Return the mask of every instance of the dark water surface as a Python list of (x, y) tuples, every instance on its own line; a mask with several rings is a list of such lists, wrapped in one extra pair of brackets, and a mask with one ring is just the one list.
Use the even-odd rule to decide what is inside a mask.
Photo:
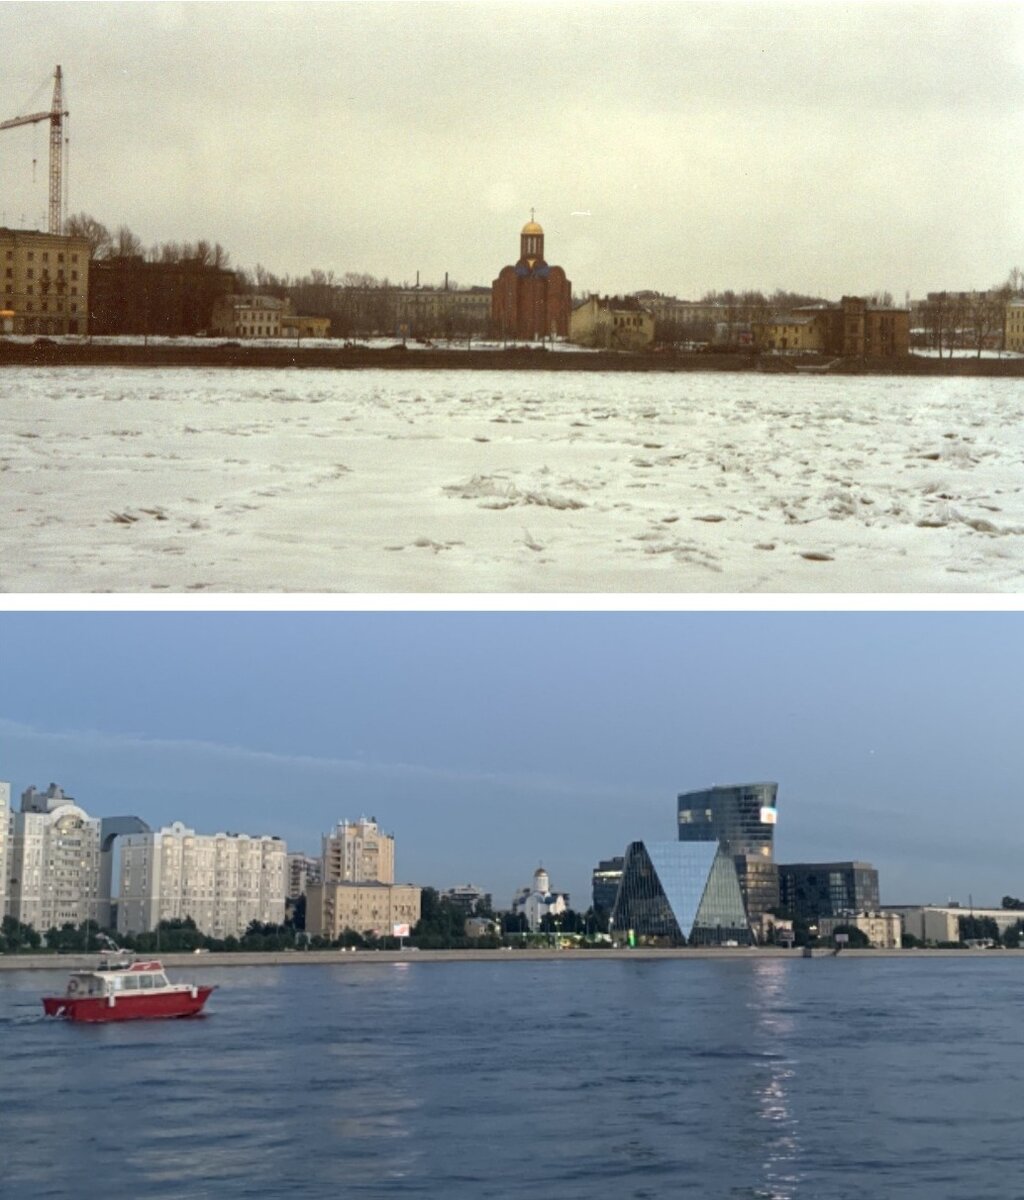
[(746, 961), (416, 963), (195, 971), (219, 985), (202, 1020), (82, 1026), (42, 1019), (38, 996), (64, 984), (62, 973), (0, 972), (0, 1197), (436, 1197), (444, 1200), (710, 1197), (1001, 1200), (1024, 1196), (1024, 1031), (1024, 960), (978, 953), (959, 959), (753, 959)]

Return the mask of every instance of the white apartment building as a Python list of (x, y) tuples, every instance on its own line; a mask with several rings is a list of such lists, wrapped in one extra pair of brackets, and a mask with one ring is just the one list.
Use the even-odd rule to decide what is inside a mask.
[(8, 875), (8, 851), (10, 836), (11, 815), (10, 810), (10, 782), (0, 781), (0, 918), (8, 914), (7, 905)]
[(287, 846), (277, 837), (224, 833), (202, 836), (178, 821), (155, 832), (125, 835), (121, 840), (120, 895), (118, 905), (118, 931), (132, 933), (153, 931), (160, 921), (191, 918), (201, 932), (213, 937), (241, 936), (252, 921), (282, 925), (285, 913)]
[(32, 787), (22, 794), (20, 811), (13, 814), (8, 823), (6, 914), (42, 933), (53, 927), (100, 919), (103, 899), (100, 895), (100, 819), (91, 817), (56, 785), (52, 783), (46, 793), (41, 793)]
[(380, 831), (375, 818), (362, 817), (356, 822), (340, 821), (331, 833), (323, 838), (323, 882), (368, 883), (392, 884), (394, 880), (394, 837)]

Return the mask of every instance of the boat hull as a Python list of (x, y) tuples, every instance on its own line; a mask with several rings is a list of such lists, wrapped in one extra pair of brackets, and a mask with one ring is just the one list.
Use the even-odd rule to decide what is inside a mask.
[(147, 995), (132, 995), (120, 994), (110, 997), (87, 997), (59, 996), (42, 998), (45, 1015), (62, 1017), (75, 1022), (96, 1023), (127, 1020), (185, 1018), (199, 1015), (214, 987), (193, 987), (174, 991)]

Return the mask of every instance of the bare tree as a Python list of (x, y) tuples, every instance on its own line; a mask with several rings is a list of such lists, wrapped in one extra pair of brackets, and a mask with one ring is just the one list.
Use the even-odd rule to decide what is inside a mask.
[(141, 240), (125, 225), (121, 225), (114, 234), (111, 253), (115, 256), (122, 257), (141, 256), (143, 252), (143, 246)]
[(85, 211), (69, 216), (66, 221), (65, 229), (68, 236), (83, 237), (89, 242), (90, 254), (90, 259), (105, 257), (109, 251), (112, 243), (112, 239), (108, 228)]

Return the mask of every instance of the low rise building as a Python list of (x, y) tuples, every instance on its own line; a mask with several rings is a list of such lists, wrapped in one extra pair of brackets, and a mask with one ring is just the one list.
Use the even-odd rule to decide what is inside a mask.
[(0, 308), (14, 315), (6, 319), (13, 333), (51, 335), (84, 334), (88, 332), (88, 310), (90, 247), (87, 239), (2, 227), (0, 231)]
[(295, 338), (325, 338), (329, 336), (331, 323), (329, 317), (303, 316), (283, 312), (280, 319), (280, 333), (282, 337)]
[(253, 921), (278, 925), (284, 922), (287, 847), (278, 837), (227, 833), (202, 835), (178, 821), (157, 831), (124, 835), (121, 844), (120, 895), (118, 905), (118, 931), (133, 933), (153, 931), (161, 921), (191, 918), (202, 933), (219, 938), (242, 935)]
[(840, 862), (778, 864), (779, 900), (784, 910), (797, 919), (812, 921), (848, 912), (878, 911), (880, 907), (878, 873), (869, 863), (848, 861)]
[(243, 339), (252, 338), (276, 338), (281, 336), (281, 318), (287, 311), (286, 302), (276, 297), (267, 295), (244, 295), (228, 294), (217, 298), (212, 308), (210, 332), (215, 336)]
[(483, 917), (468, 917), (464, 925), (464, 936), (475, 939), (496, 936), (500, 931), (500, 927), (496, 919)]
[(595, 348), (637, 351), (650, 347), (654, 343), (655, 319), (634, 296), (618, 297), (604, 297), (593, 296), (572, 310), (569, 325), (569, 340), (575, 344)]
[(802, 314), (788, 314), (752, 322), (751, 328), (754, 345), (760, 351), (821, 352), (825, 346), (825, 325), (816, 315)]
[(892, 912), (863, 912), (842, 914), (818, 919), (818, 936), (828, 941), (834, 939), (836, 933), (849, 928), (857, 929), (864, 934), (872, 948), (887, 949), (897, 949), (901, 947), (903, 920), (899, 913)]
[(348, 930), (361, 935), (390, 936), (395, 925), (407, 924), (411, 927), (419, 921), (421, 912), (421, 888), (408, 884), (358, 883), (326, 881), (319, 884), (310, 884), (307, 891), (306, 928), (308, 933), (336, 940)]
[(1007, 302), (1005, 310), (1004, 337), (1004, 348), (1009, 351), (1024, 352), (1024, 298), (1016, 298)]
[(903, 931), (925, 944), (932, 945), (947, 943), (957, 943), (961, 941), (961, 921), (966, 919), (976, 924), (987, 920), (993, 922), (1000, 936), (1024, 921), (1024, 911), (1013, 909), (966, 907), (951, 904), (947, 905), (933, 905), (889, 906), (891, 910), (901, 916), (903, 923)]

